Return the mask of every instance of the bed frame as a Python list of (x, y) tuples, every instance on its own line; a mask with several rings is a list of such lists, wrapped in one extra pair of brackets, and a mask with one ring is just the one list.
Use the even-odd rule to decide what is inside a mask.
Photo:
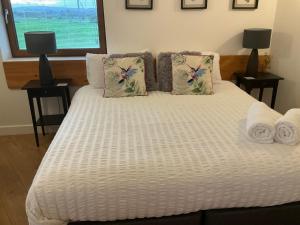
[(277, 206), (267, 207), (248, 208), (232, 209), (224, 209), (201, 211), (184, 215), (166, 217), (145, 219), (140, 219), (120, 221), (108, 222), (73, 222), (68, 225), (300, 225), (300, 202), (296, 202), (294, 203), (286, 204)]

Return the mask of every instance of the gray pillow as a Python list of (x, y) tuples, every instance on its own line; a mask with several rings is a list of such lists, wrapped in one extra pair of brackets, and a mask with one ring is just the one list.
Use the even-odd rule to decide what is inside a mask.
[[(172, 85), (172, 64), (171, 55), (177, 53), (175, 52), (163, 52), (165, 53), (161, 53), (158, 55), (157, 68), (157, 76), (158, 90), (160, 91), (167, 92), (171, 92), (173, 88)], [(184, 52), (180, 52), (180, 54), (191, 55), (201, 55), (201, 52), (197, 52), (183, 51)]]
[(144, 58), (145, 68), (145, 77), (146, 87), (147, 91), (154, 91), (158, 90), (157, 85), (155, 73), (154, 59), (152, 54), (150, 52), (146, 52), (144, 53), (136, 53), (118, 54), (113, 54), (109, 57), (116, 58), (132, 57), (136, 57), (140, 56)]

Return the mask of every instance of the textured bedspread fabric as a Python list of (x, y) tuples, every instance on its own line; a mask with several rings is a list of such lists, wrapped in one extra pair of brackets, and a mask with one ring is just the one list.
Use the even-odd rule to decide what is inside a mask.
[(248, 141), (245, 132), (245, 120), (248, 108), (255, 100), (229, 82), (219, 82), (214, 86), (216, 94), (211, 96), (173, 96), (168, 93), (154, 92), (145, 97), (120, 98), (106, 99), (102, 97), (103, 91), (87, 86), (80, 89), (74, 98), (70, 110), (53, 141), (41, 164), (28, 194), (26, 205), (30, 225), (64, 225), (69, 221), (108, 221), (139, 218), (169, 216), (209, 209), (222, 208), (266, 206), (276, 205), (300, 200), (300, 146), (287, 146), (276, 144), (259, 145)]

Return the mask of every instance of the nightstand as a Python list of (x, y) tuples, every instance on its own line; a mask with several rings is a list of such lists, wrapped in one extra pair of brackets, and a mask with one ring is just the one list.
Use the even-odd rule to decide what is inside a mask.
[[(69, 89), (69, 85), (71, 81), (70, 79), (59, 79), (55, 80), (54, 84), (49, 86), (42, 86), (39, 80), (32, 80), (27, 83), (22, 89), (27, 91), (31, 113), (36, 143), (37, 146), (39, 146), (39, 141), (37, 127), (41, 126), (43, 135), (45, 135), (45, 131), (44, 127), (54, 125), (60, 125), (62, 122), (66, 114), (71, 103), (71, 101)], [(47, 98), (49, 97), (61, 97), (63, 105), (64, 112), (63, 114), (49, 115), (43, 115), (41, 104), (41, 98)], [(36, 99), (38, 110), (39, 115), (39, 119), (36, 119), (34, 103), (34, 98)]]
[(240, 87), (241, 85), (245, 86), (245, 89), (248, 94), (252, 94), (251, 93), (252, 90), (257, 88), (260, 89), (259, 97), (259, 101), (262, 101), (264, 90), (266, 88), (273, 88), (271, 106), (274, 110), (276, 100), (278, 85), (280, 80), (284, 80), (285, 79), (277, 75), (270, 73), (266, 73), (260, 72), (256, 78), (252, 77), (245, 76), (245, 74), (241, 73), (235, 73), (236, 79), (236, 85)]

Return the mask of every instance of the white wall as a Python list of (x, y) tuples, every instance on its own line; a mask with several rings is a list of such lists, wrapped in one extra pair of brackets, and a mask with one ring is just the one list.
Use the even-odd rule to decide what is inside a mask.
[(214, 50), (224, 54), (234, 54), (241, 53), (242, 49), (241, 45), (242, 33), (245, 28), (258, 27), (272, 28), (273, 26), (277, 0), (260, 0), (259, 9), (255, 10), (231, 10), (232, 0), (208, 0), (208, 10), (180, 10), (180, 0), (154, 0), (154, 10), (150, 11), (136, 10), (125, 10), (125, 1), (121, 0), (104, 0), (105, 14), (107, 26), (106, 25), (108, 48), (111, 51), (130, 51), (148, 48), (155, 53), (161, 50), (180, 50), (185, 49)]
[(28, 133), (32, 131), (30, 124), (30, 117), (28, 105), (28, 101), (24, 91), (13, 90), (9, 90), (7, 87), (3, 69), (1, 57), (2, 57), (0, 52), (0, 135), (6, 134), (23, 133)]
[[(8, 48), (8, 41), (7, 36), (5, 30), (4, 20), (2, 16), (0, 18), (0, 80), (0, 135), (4, 134), (25, 133), (32, 132), (32, 129), (30, 125), (31, 118), (30, 116), (27, 97), (25, 91), (15, 90), (9, 90), (7, 86), (2, 63), (2, 55), (10, 56), (10, 52)], [(1, 4), (0, 6), (0, 11), (2, 15)]]
[(290, 0), (279, 0), (274, 29), (272, 45), (272, 58), (271, 71), (282, 76), (286, 79), (280, 83), (277, 102), (278, 108), (283, 113), (289, 109), (297, 107), (300, 108), (300, 35), (300, 31), (298, 22), (300, 21), (300, 1)]
[[(241, 47), (242, 33), (243, 29), (253, 27), (263, 27), (272, 28), (277, 4), (277, 0), (260, 0), (259, 10), (233, 11), (231, 8), (231, 0), (209, 0), (208, 10), (180, 10), (180, 0), (154, 0), (154, 9), (150, 11), (125, 10), (125, 0), (104, 0), (108, 52), (130, 52), (144, 49), (148, 49), (155, 53), (166, 50), (212, 50), (220, 52), (222, 54), (241, 54), (246, 52)], [(24, 91), (13, 91), (8, 89), (6, 83), (0, 57), (0, 135), (18, 132), (24, 133), (32, 131), (27, 99), (26, 95)], [(0, 19), (0, 48), (5, 55), (9, 55), (6, 46), (6, 38), (4, 30), (4, 22), (2, 16)]]

